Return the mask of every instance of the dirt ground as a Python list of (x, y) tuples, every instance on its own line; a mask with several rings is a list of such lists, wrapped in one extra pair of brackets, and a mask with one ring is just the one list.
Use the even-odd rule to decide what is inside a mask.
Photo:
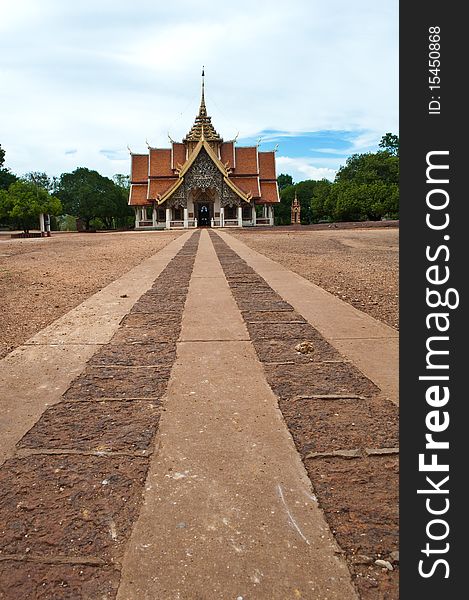
[[(153, 233), (58, 234), (48, 239), (27, 239), (11, 240), (6, 236), (0, 236), (0, 359), (37, 332), (146, 258), (157, 252), (181, 232), (159, 232)], [(393, 228), (321, 230), (280, 228), (251, 231), (230, 230), (251, 247), (277, 261), (358, 308), (393, 327), (398, 328), (398, 229)]]
[(22, 239), (12, 240), (4, 234), (0, 237), (0, 359), (37, 332), (70, 310), (142, 261), (160, 250), (181, 233), (175, 231), (162, 233), (131, 233), (57, 234), (45, 239)]
[(399, 329), (398, 282), (398, 228), (305, 230), (281, 228), (261, 230), (231, 230), (230, 232), (252, 248), (285, 266), (357, 308), (394, 328)]

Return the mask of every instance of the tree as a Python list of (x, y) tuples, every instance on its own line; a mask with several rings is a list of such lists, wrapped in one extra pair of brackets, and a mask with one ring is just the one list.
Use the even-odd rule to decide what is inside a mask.
[(119, 187), (128, 191), (130, 190), (130, 176), (128, 175), (120, 174), (116, 174), (112, 177), (112, 181)]
[(333, 185), (329, 180), (325, 179), (317, 182), (312, 194), (311, 202), (312, 220), (317, 223), (321, 220), (329, 220), (331, 216), (326, 203), (331, 193), (331, 189)]
[(4, 167), (5, 157), (5, 150), (0, 146), (0, 190), (8, 190), (9, 186), (17, 180), (17, 177), (12, 173), (11, 173), (10, 169)]
[(312, 220), (311, 200), (315, 186), (319, 183), (314, 180), (305, 180), (294, 185), (290, 185), (282, 189), (280, 193), (280, 205), (275, 208), (276, 224), (285, 225), (291, 223), (291, 205), (296, 194), (301, 207), (301, 220), (302, 224), (310, 224)]
[(358, 184), (380, 181), (390, 184), (399, 184), (399, 157), (392, 155), (387, 151), (379, 151), (375, 153), (354, 154), (347, 159), (346, 165), (341, 167), (336, 175), (335, 182), (352, 181)]
[(289, 186), (293, 185), (293, 180), (291, 175), (285, 174), (280, 174), (277, 178), (278, 187), (280, 191)]
[(53, 182), (48, 175), (44, 172), (29, 172), (24, 175), (21, 179), (29, 182), (51, 193), (53, 189)]
[(381, 148), (385, 151), (394, 156), (399, 156), (399, 138), (397, 135), (390, 133), (386, 133), (381, 139), (379, 146)]
[(55, 215), (60, 214), (62, 207), (59, 199), (51, 195), (45, 190), (28, 181), (18, 180), (10, 185), (8, 191), (1, 190), (0, 195), (0, 217), (7, 217), (14, 223), (19, 226), (27, 233), (29, 229), (37, 226), (37, 219), (41, 213)]
[(62, 201), (65, 213), (81, 218), (85, 223), (86, 230), (90, 229), (90, 222), (98, 217), (107, 228), (112, 228), (115, 224), (116, 219), (126, 219), (131, 213), (127, 204), (128, 200), (128, 190), (118, 185), (110, 179), (101, 175), (96, 171), (81, 167), (70, 173), (65, 173), (61, 175), (58, 181), (56, 194)]

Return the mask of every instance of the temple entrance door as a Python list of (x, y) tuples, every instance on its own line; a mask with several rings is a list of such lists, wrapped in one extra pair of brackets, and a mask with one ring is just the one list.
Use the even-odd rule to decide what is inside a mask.
[(210, 212), (210, 204), (206, 203), (198, 204), (198, 225), (201, 227), (210, 227), (210, 221), (211, 217)]

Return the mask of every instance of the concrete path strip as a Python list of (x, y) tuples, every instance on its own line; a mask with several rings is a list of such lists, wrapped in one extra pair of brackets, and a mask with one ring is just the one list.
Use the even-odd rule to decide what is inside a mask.
[(353, 362), (358, 369), (379, 387), (385, 396), (398, 405), (399, 399), (398, 360), (399, 339), (397, 331), (336, 297), (323, 289), (254, 250), (232, 235), (216, 230), (220, 237), (279, 294), (298, 312), (309, 322), (344, 356)]
[(142, 508), (128, 545), (118, 595), (118, 600), (197, 600), (282, 600), (289, 598), (324, 600), (356, 600), (357, 596), (347, 568), (311, 489), (311, 485), (253, 348), (241, 317), (207, 233), (203, 231), (186, 304), (177, 359), (171, 375), (158, 434), (159, 446), (151, 461)]
[(108, 342), (117, 329), (121, 320), (143, 293), (149, 289), (155, 279), (193, 233), (189, 232), (178, 237), (154, 255), (141, 263), (41, 331), (0, 361), (0, 465), (13, 453), (15, 445), (35, 423), (47, 407), (58, 402), (72, 381), (83, 369), (87, 361), (96, 351), (100, 345)]

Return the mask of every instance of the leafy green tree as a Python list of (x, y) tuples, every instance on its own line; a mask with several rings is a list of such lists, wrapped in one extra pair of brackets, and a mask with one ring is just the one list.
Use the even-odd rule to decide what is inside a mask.
[(4, 167), (5, 157), (5, 150), (0, 146), (0, 190), (8, 190), (9, 186), (17, 180), (17, 178), (8, 168)]
[(390, 133), (386, 133), (381, 139), (379, 146), (381, 148), (385, 151), (394, 156), (399, 156), (399, 138), (397, 135)]
[(289, 225), (291, 222), (291, 204), (294, 197), (295, 187), (296, 186), (290, 185), (280, 190), (280, 202), (277, 206), (276, 204), (274, 213), (275, 217), (275, 225)]
[(29, 182), (51, 193), (53, 189), (53, 182), (48, 175), (44, 172), (29, 172), (24, 175), (21, 179)]
[(128, 191), (130, 190), (130, 177), (129, 175), (119, 174), (115, 174), (112, 178), (113, 182), (119, 187)]
[(399, 158), (386, 151), (380, 151), (376, 153), (354, 154), (347, 159), (346, 165), (341, 167), (338, 172), (335, 179), (336, 182), (352, 181), (358, 184), (380, 181), (390, 184), (399, 184)]
[(311, 204), (312, 220), (317, 223), (322, 220), (330, 220), (331, 214), (327, 205), (327, 201), (330, 195), (333, 184), (328, 179), (324, 179), (317, 182), (312, 193)]
[(307, 180), (285, 187), (280, 193), (280, 204), (276, 207), (275, 212), (276, 224), (283, 225), (291, 224), (291, 206), (296, 194), (301, 207), (301, 224), (309, 224), (313, 221), (313, 216), (311, 204), (311, 200), (315, 186), (319, 183), (314, 180)]
[(127, 205), (128, 197), (128, 191), (110, 179), (101, 175), (96, 171), (81, 167), (70, 173), (63, 173), (58, 180), (56, 193), (63, 203), (65, 213), (82, 219), (85, 223), (86, 230), (90, 228), (90, 222), (94, 219), (100, 219), (108, 229), (115, 225), (116, 219), (122, 218), (127, 219), (131, 213)]
[(55, 215), (61, 214), (62, 206), (59, 199), (51, 195), (45, 190), (27, 181), (18, 180), (10, 185), (8, 191), (0, 190), (0, 217), (7, 217), (13, 223), (20, 226), (26, 233), (32, 228), (37, 226), (38, 217), (41, 213)]
[(293, 185), (293, 180), (291, 175), (285, 174), (280, 174), (277, 178), (277, 180), (279, 191), (281, 191), (285, 188), (289, 186)]

